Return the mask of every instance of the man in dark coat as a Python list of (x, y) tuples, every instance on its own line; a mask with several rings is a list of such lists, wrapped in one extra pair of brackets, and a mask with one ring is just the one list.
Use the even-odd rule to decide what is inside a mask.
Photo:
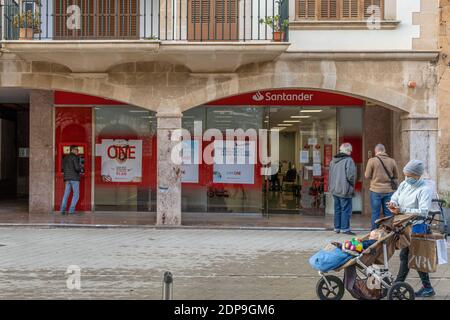
[(356, 172), (356, 165), (351, 157), (352, 147), (350, 143), (343, 143), (340, 148), (340, 153), (334, 156), (334, 157), (330, 164), (329, 181), (329, 190), (333, 196), (334, 204), (334, 229), (337, 234), (341, 232), (350, 235), (354, 235), (350, 228), (350, 223), (352, 212), (352, 199), (355, 194)]
[(73, 191), (72, 201), (69, 210), (69, 214), (74, 214), (76, 205), (79, 199), (79, 187), (82, 168), (78, 154), (79, 153), (78, 146), (72, 145), (74, 146), (70, 146), (70, 154), (64, 157), (62, 163), (62, 168), (65, 185), (65, 190), (60, 210), (63, 215), (65, 214), (68, 199), (71, 191)]

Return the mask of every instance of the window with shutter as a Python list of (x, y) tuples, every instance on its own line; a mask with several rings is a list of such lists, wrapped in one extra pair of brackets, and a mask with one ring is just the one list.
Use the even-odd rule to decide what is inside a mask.
[(338, 0), (321, 0), (320, 3), (321, 8), (320, 11), (320, 17), (323, 19), (329, 19), (336, 20), (338, 17), (338, 11), (337, 6), (338, 4)]
[(384, 0), (296, 0), (296, 14), (297, 20), (350, 20), (361, 21), (366, 19), (372, 15), (373, 11), (367, 13), (370, 6), (376, 6), (381, 9), (379, 11), (381, 15), (380, 19), (384, 19)]
[[(54, 0), (54, 39), (87, 39), (110, 38), (139, 38), (139, 33), (138, 27), (139, 23), (139, 0)], [(74, 21), (75, 18), (73, 10), (68, 11), (70, 6), (75, 6), (81, 15), (79, 28), (72, 28), (68, 27), (68, 20)]]
[(366, 18), (366, 19), (375, 14), (376, 14), (376, 11), (374, 10), (370, 10), (370, 6), (374, 6), (379, 8), (379, 12), (381, 15), (380, 19), (384, 19), (384, 0), (364, 0), (364, 18)]
[(360, 17), (360, 13), (359, 0), (343, 0), (342, 3), (342, 13), (341, 17), (344, 19), (357, 19)]
[(296, 10), (297, 14), (297, 19), (315, 19), (317, 18), (316, 13), (316, 0), (297, 0), (297, 6)]
[(189, 13), (188, 40), (193, 41), (227, 41), (238, 40), (238, 0), (189, 0)]

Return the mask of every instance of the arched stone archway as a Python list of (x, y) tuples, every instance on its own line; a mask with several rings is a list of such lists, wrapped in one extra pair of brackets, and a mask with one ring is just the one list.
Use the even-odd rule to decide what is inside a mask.
[[(0, 86), (47, 90), (59, 90), (86, 94), (115, 100), (163, 113), (178, 113), (214, 100), (247, 92), (268, 89), (295, 88), (309, 89), (333, 92), (365, 99), (391, 109), (416, 115), (437, 116), (435, 66), (427, 61), (411, 61), (407, 62), (387, 61), (315, 61), (297, 60), (283, 56), (274, 62), (245, 65), (232, 74), (193, 74), (186, 67), (160, 62), (136, 62), (119, 65), (112, 68), (106, 73), (97, 74), (83, 73), (71, 73), (59, 65), (42, 62), (25, 62), (17, 58), (8, 60), (0, 59)], [(413, 89), (407, 87), (406, 76), (416, 81), (417, 87)]]

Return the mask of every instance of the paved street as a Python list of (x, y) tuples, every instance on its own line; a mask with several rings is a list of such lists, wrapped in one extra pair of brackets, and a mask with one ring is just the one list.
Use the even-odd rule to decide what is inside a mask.
[[(0, 299), (160, 299), (162, 290), (162, 274), (168, 270), (174, 274), (174, 299), (315, 299), (316, 272), (309, 267), (308, 260), (311, 254), (333, 240), (343, 240), (348, 238), (324, 231), (230, 230), (208, 229), (176, 229), (132, 228), (110, 229), (88, 228), (54, 228), (8, 227), (0, 229)], [(446, 265), (439, 267), (438, 272), (431, 276), (438, 295), (436, 299), (450, 299), (450, 268)], [(78, 265), (81, 269), (81, 290), (68, 290), (66, 284), (66, 271), (69, 265)], [(412, 271), (408, 281), (417, 288), (419, 284), (416, 272)], [(394, 274), (397, 270), (398, 256), (392, 259)], [(345, 298), (351, 298), (346, 292)]]

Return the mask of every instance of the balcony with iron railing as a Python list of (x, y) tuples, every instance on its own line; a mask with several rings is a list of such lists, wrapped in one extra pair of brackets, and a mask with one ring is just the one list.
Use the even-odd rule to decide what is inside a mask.
[[(3, 49), (17, 54), (27, 60), (38, 59), (54, 61), (67, 66), (74, 72), (105, 71), (112, 65), (125, 61), (157, 59), (159, 55), (164, 55), (164, 60), (171, 56), (177, 62), (183, 59), (182, 55), (205, 57), (205, 52), (215, 56), (205, 60), (216, 64), (215, 71), (232, 71), (241, 65), (247, 63), (271, 60), (286, 50), (288, 36), (286, 31), (279, 42), (274, 41), (274, 34), (281, 26), (284, 19), (289, 19), (289, 0), (96, 0), (3, 0), (1, 7), (1, 36)], [(197, 67), (204, 64), (197, 61), (188, 67), (197, 72), (214, 71), (210, 68)], [(79, 63), (78, 54), (83, 55), (84, 66)], [(88, 54), (92, 59), (85, 59)]]

